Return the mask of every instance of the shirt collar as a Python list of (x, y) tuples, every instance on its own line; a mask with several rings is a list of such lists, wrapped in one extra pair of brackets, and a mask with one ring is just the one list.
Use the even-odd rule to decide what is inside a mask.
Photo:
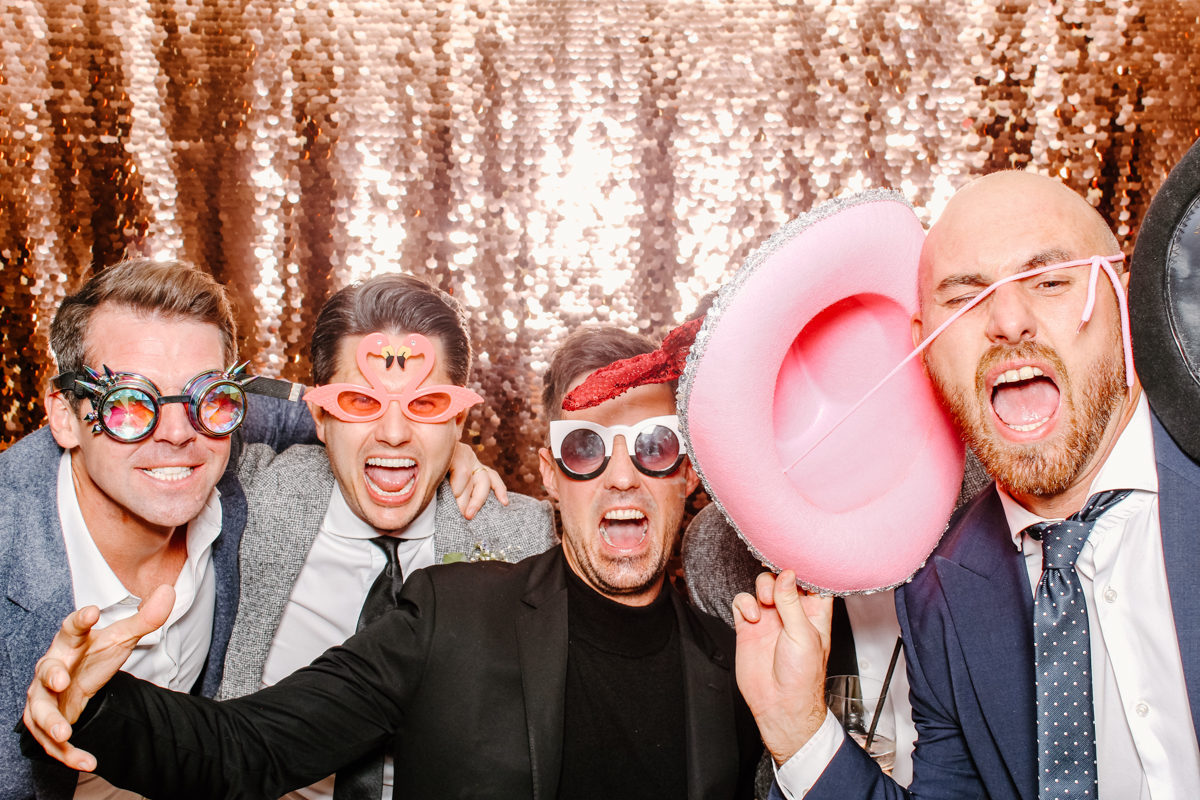
[[(382, 534), (362, 519), (350, 508), (341, 491), (340, 485), (335, 482), (325, 517), (321, 526), (328, 532), (339, 537), (354, 539), (376, 539)], [(433, 535), (435, 527), (437, 499), (437, 494), (408, 526), (394, 535), (404, 540), (428, 538)]]
[[(103, 610), (127, 600), (137, 600), (118, 578), (96, 545), (85, 523), (74, 486), (71, 464), (71, 453), (67, 449), (60, 459), (57, 488), (59, 514), (71, 575), (76, 609), (94, 605)], [(219, 491), (214, 487), (199, 515), (188, 524), (187, 535), (188, 561), (196, 559), (213, 543), (221, 531), (222, 515)]]
[[(1156, 459), (1154, 453), (1151, 417), (1147, 399), (1144, 390), (1140, 395), (1134, 413), (1089, 487), (1089, 497), (1104, 491), (1129, 489), (1157, 493), (1158, 488)], [(1051, 520), (1039, 516), (1021, 506), (997, 484), (997, 490), (1003, 506), (1013, 542), (1018, 550), (1022, 549), (1022, 531), (1031, 525)]]

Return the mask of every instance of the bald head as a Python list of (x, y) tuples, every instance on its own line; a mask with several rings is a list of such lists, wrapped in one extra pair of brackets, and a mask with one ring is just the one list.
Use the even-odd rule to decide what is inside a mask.
[(925, 308), (937, 286), (932, 276), (999, 270), (1004, 275), (1041, 265), (1096, 255), (1111, 255), (1119, 252), (1118, 243), (1102, 217), (1080, 196), (1057, 180), (1030, 172), (1006, 171), (991, 174), (973, 181), (955, 194), (936, 223), (930, 230), (922, 250), (919, 277), (920, 302)]

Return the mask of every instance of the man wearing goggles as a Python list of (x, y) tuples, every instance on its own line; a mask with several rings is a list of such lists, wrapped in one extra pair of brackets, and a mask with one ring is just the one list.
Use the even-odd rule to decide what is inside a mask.
[(754, 665), (738, 677), (778, 768), (777, 796), (815, 798), (986, 797), (997, 798), (1187, 798), (1200, 796), (1199, 697), (1196, 691), (1200, 630), (1196, 625), (1196, 547), (1200, 469), (1158, 424), (1132, 368), (1125, 297), (1129, 275), (1107, 225), (1084, 200), (1051, 178), (1009, 171), (982, 178), (956, 194), (928, 235), (921, 256), (920, 310), (913, 320), (913, 337), (932, 382), (963, 436), (995, 481), (956, 514), (928, 563), (896, 595), (918, 738), (911, 795), (893, 783), (842, 732), (821, 701), (831, 613), (827, 599), (798, 596), (793, 574), (759, 576), (755, 598), (743, 593), (735, 601), (741, 663)]
[[(238, 596), (238, 545), (246, 518), (246, 500), (234, 469), (228, 468), (235, 429), (240, 440), (269, 442), (277, 447), (314, 439), (311, 419), (303, 406), (260, 397), (247, 417), (246, 376), (223, 368), (235, 359), (234, 319), (223, 289), (206, 274), (180, 263), (132, 260), (96, 273), (61, 303), (50, 328), (51, 347), (62, 371), (45, 401), (49, 426), (29, 435), (0, 455), (0, 480), (9, 500), (0, 513), (0, 577), (11, 600), (0, 608), (0, 639), (7, 645), (0, 666), (0, 686), (16, 687), (33, 675), (35, 663), (59, 627), (53, 618), (84, 606), (96, 605), (103, 626), (128, 617), (163, 582), (178, 590), (165, 627), (138, 645), (125, 666), (131, 673), (171, 688), (213, 696), (218, 689)], [(100, 778), (44, 765), (35, 772), (18, 751), (18, 738), (9, 732), (21, 715), (15, 691), (0, 692), (0, 797), (109, 797), (115, 790)]]
[[(138, 637), (160, 625), (166, 592), (117, 629), (93, 630), (74, 616), (51, 650), (44, 680), (35, 683), (27, 723), (52, 755), (152, 796), (190, 797), (245, 796), (275, 797), (365, 757), (386, 740), (393, 746), (395, 794), (411, 797), (750, 798), (762, 743), (734, 682), (733, 634), (725, 624), (692, 608), (665, 579), (667, 561), (679, 532), (686, 497), (699, 483), (676, 432), (673, 384), (643, 385), (586, 410), (561, 411), (564, 395), (599, 368), (655, 350), (646, 339), (614, 328), (578, 331), (560, 345), (547, 374), (543, 403), (552, 418), (551, 448), (540, 451), (542, 477), (561, 510), (563, 545), (513, 565), (455, 564), (420, 570), (405, 582), (398, 607), (304, 669), (254, 695), (217, 705), (114, 676), (101, 646), (115, 637)], [(334, 420), (325, 420), (327, 443), (339, 415), (367, 415), (386, 389), (394, 425), (427, 413), (414, 399), (442, 392), (393, 380), (386, 358), (412, 346), (407, 337), (389, 336), (359, 346), (378, 379), (341, 380), (315, 397)], [(98, 690), (95, 715), (64, 745), (88, 695)], [(163, 711), (152, 723), (144, 713), (150, 706)], [(188, 740), (187, 754), (174, 743)]]

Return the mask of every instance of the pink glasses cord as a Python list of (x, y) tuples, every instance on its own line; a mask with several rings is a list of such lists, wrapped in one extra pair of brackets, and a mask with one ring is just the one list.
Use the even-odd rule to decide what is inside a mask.
[(952, 324), (1003, 285), (1056, 270), (1087, 265), (1091, 266), (1088, 287), (1088, 295), (1077, 332), (1089, 321), (1095, 305), (1097, 283), (1100, 270), (1104, 271), (1113, 286), (1120, 308), (1127, 387), (1133, 388), (1135, 378), (1127, 301), (1124, 290), (1111, 263), (1125, 260), (1123, 252), (1110, 256), (1094, 256), (1087, 259), (1059, 263), (1033, 269), (998, 280), (990, 285), (966, 305), (957, 311), (943, 323), (832, 425), (824, 434), (805, 450), (784, 472), (790, 471), (913, 359), (926, 349), (934, 340)]

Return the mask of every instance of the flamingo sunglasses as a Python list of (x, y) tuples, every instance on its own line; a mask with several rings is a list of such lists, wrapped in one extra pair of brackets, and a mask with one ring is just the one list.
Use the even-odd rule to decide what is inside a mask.
[[(392, 402), (398, 402), (405, 416), (414, 422), (434, 424), (448, 421), (464, 410), (484, 401), (482, 397), (474, 391), (455, 385), (434, 385), (421, 387), (422, 382), (433, 372), (436, 352), (431, 342), (421, 334), (408, 334), (400, 347), (394, 347), (383, 332), (366, 335), (360, 342), (356, 357), (359, 370), (369, 383), (370, 387), (348, 383), (327, 384), (305, 392), (304, 399), (317, 405), (343, 422), (370, 422), (382, 417)], [(422, 357), (424, 361), (399, 394), (389, 392), (375, 368), (369, 361), (370, 355), (383, 358), (385, 372), (395, 365), (403, 372), (408, 359)]]

